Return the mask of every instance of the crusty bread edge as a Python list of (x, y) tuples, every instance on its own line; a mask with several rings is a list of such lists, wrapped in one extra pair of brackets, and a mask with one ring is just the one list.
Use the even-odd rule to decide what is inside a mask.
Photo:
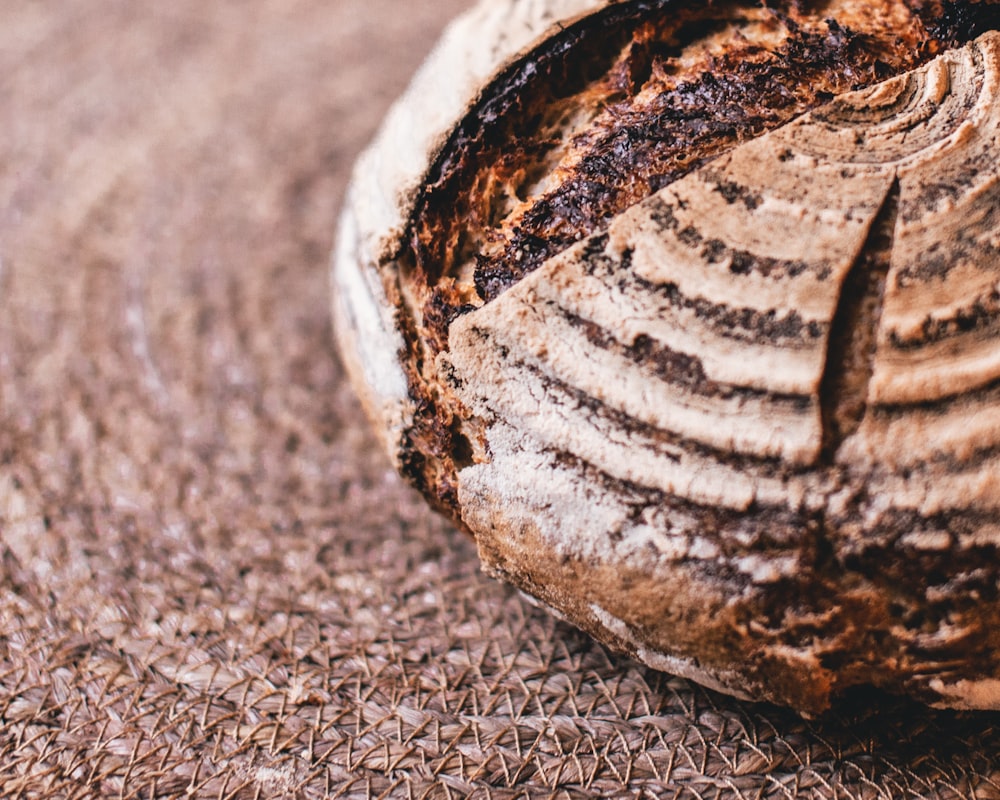
[(489, 78), (560, 25), (608, 5), (608, 0), (482, 0), (450, 24), (401, 97), (394, 103), (371, 143), (356, 161), (341, 215), (331, 265), (333, 327), (341, 359), (385, 450), (398, 468), (400, 440), (412, 422), (413, 403), (409, 396), (406, 378), (398, 362), (404, 344), (388, 289), (397, 279), (395, 262), (417, 192), (453, 128), (472, 105)]
[[(334, 323), (343, 361), (384, 444), (395, 463), (401, 436), (412, 421), (412, 405), (398, 357), (404, 345), (395, 317), (397, 310), (387, 296), (385, 280), (394, 280), (395, 259), (417, 189), (455, 122), (476, 99), (476, 89), (487, 83), (489, 76), (550, 30), (552, 21), (596, 10), (607, 4), (575, 0), (510, 0), (504, 4), (485, 0), (452, 24), (405, 94), (392, 109), (371, 147), (358, 160), (342, 219), (333, 261)], [(513, 553), (500, 554), (510, 545), (512, 531), (506, 520), (494, 519), (488, 527), (491, 534), (478, 537), (485, 568), (533, 592), (545, 604), (565, 612), (590, 633), (656, 667), (738, 696), (745, 696), (739, 687), (754, 682), (740, 670), (719, 672), (704, 664), (671, 657), (668, 665), (658, 652), (640, 646), (617, 616), (598, 605), (576, 610), (523, 579), (511, 574)], [(990, 678), (946, 683), (939, 678), (929, 678), (922, 688), (938, 695), (937, 706), (964, 709), (990, 709), (1000, 707), (1000, 680)], [(519, 11), (525, 14), (521, 36), (510, 36), (511, 16)], [(820, 709), (828, 699), (821, 688), (813, 701)], [(539, 562), (539, 548), (531, 548), (531, 562)]]

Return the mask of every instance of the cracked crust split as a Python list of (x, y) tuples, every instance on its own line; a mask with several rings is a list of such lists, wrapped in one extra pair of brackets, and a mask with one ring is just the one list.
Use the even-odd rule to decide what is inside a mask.
[(374, 313), (399, 344), (390, 355), (356, 324), (340, 323), (349, 361), (386, 363), (396, 371), (393, 420), (374, 414), (403, 473), (435, 504), (476, 535), (484, 565), (612, 645), (654, 665), (675, 664), (707, 684), (816, 712), (853, 684), (874, 684), (947, 705), (990, 705), (1000, 615), (997, 600), (1000, 493), (1000, 361), (990, 320), (1000, 256), (997, 161), (1000, 34), (980, 34), (998, 10), (979, 3), (837, 2), (785, 4), (650, 2), (596, 4), (501, 69), (432, 153), (420, 189), (406, 194), (407, 224), (395, 247), (338, 258), (338, 274), (360, 268), (381, 298)]

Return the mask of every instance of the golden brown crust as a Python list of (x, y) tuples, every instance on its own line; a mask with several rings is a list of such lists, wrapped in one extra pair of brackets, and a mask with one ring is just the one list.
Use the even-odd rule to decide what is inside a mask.
[(438, 155), (413, 206), (408, 246), (399, 256), (401, 325), (406, 333), (411, 390), (418, 408), (403, 451), (408, 475), (436, 504), (456, 516), (454, 471), (448, 453), (469, 448), (453, 424), (454, 408), (436, 398), (434, 357), (447, 347), (447, 329), (454, 319), (488, 301), (578, 239), (600, 229), (625, 208), (742, 142), (783, 124), (840, 93), (906, 71), (962, 40), (979, 18), (943, 29), (939, 7), (916, 9), (903, 0), (775, 3), (764, 9), (733, 1), (721, 3), (631, 2), (612, 4), (569, 25), (506, 68), (483, 92)]
[(1000, 261), (1000, 179), (996, 174), (1000, 35), (951, 52), (992, 18), (978, 3), (823, 3), (617, 3), (569, 24), (495, 77), (440, 151), (412, 205), (409, 234), (380, 270), (403, 347), (398, 354), (413, 409), (396, 452), (402, 470), (435, 504), (475, 534), (486, 569), (527, 590), (595, 635), (651, 664), (729, 691), (818, 711), (843, 689), (865, 682), (951, 705), (993, 706), (1000, 703), (991, 630), (998, 628), (1000, 453), (995, 265)]

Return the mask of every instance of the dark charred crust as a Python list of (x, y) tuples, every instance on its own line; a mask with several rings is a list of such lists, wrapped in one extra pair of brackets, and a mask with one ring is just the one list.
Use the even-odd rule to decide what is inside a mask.
[[(822, 277), (829, 273), (829, 265), (810, 263), (800, 260), (790, 260), (765, 257), (729, 247), (717, 239), (708, 239), (696, 228), (690, 225), (682, 227), (671, 206), (658, 196), (650, 199), (647, 206), (651, 219), (659, 225), (662, 230), (673, 232), (683, 244), (697, 251), (710, 263), (728, 262), (730, 272), (741, 275), (754, 274), (778, 280), (787, 277), (796, 277), (811, 271)], [(716, 184), (714, 188), (731, 203), (741, 201), (752, 211), (760, 205), (761, 198), (747, 189), (731, 184)]]
[[(773, 25), (789, 29), (784, 43), (777, 51), (734, 38), (725, 52), (708, 56), (701, 72), (675, 74), (682, 45), (741, 21), (742, 3), (730, 2), (705, 5), (667, 1), (616, 3), (549, 38), (544, 46), (507, 70), (455, 131), (432, 170), (432, 176), (417, 203), (412, 241), (417, 263), (432, 284), (471, 246), (478, 261), (476, 287), (486, 301), (582, 236), (601, 228), (613, 215), (743, 141), (776, 126), (842, 92), (909, 69), (938, 50), (923, 37), (906, 44), (848, 28), (833, 20), (797, 20), (791, 5), (779, 3), (772, 6)], [(476, 197), (476, 187), (510, 185), (515, 196), (520, 190), (517, 168), (528, 169), (555, 145), (544, 132), (545, 111), (582, 92), (591, 104), (608, 110), (603, 122), (577, 137), (581, 156), (556, 187), (535, 200), (509, 232), (496, 228), (489, 197)], [(488, 254), (454, 227), (455, 220), (482, 226)], [(654, 100), (637, 105), (631, 97), (649, 84), (662, 87)], [(961, 24), (937, 27), (956, 36), (962, 32)], [(934, 9), (924, 9), (921, 20), (936, 20)], [(497, 179), (483, 183), (483, 170), (492, 171)], [(813, 13), (811, 4), (804, 4), (800, 17)]]
[[(608, 69), (642, 18), (665, 3), (648, 1), (617, 4), (566, 27), (525, 58), (513, 63), (494, 80), (488, 90), (454, 131), (431, 170), (430, 176), (417, 201), (411, 242), (417, 265), (432, 283), (437, 280), (452, 261), (448, 236), (441, 237), (442, 229), (453, 230), (455, 220), (482, 222), (479, 208), (473, 208), (467, 195), (482, 160), (491, 159), (503, 173), (503, 164), (510, 164), (516, 172), (532, 153), (546, 152), (552, 144), (533, 135), (546, 109), (575, 94)], [(449, 222), (439, 215), (443, 212), (453, 219)]]
[(467, 313), (475, 309), (474, 305), (461, 302), (460, 297), (453, 284), (438, 286), (431, 290), (423, 309), (423, 326), (425, 333), (424, 340), (431, 354), (435, 355), (447, 349), (448, 329), (452, 321), (462, 314)]
[[(650, 447), (660, 455), (676, 462), (678, 449), (737, 471), (745, 471), (752, 468), (755, 474), (761, 478), (786, 478), (807, 472), (809, 468), (793, 469), (777, 457), (754, 455), (742, 455), (729, 450), (722, 451), (678, 434), (655, 428), (635, 417), (606, 405), (599, 400), (572, 386), (555, 380), (532, 364), (519, 360), (511, 360), (508, 365), (532, 375), (552, 393), (564, 396), (574, 408), (586, 409), (592, 419), (608, 421), (615, 429), (627, 435), (639, 446)], [(802, 398), (795, 396), (782, 399), (797, 411), (801, 408)], [(778, 406), (783, 400), (771, 397)], [(754, 394), (752, 390), (741, 390), (748, 395)], [(559, 402), (557, 398), (550, 398), (554, 402)]]
[[(861, 524), (861, 515), (855, 507), (850, 518), (842, 519), (820, 531), (814, 526), (828, 524), (819, 519), (809, 520), (815, 531), (814, 550), (816, 562), (791, 578), (759, 589), (748, 607), (759, 637), (794, 647), (819, 639), (827, 643), (819, 654), (822, 666), (837, 676), (834, 691), (858, 683), (872, 683), (898, 691), (900, 680), (910, 672), (929, 669), (950, 670), (952, 679), (993, 672), (988, 633), (1000, 622), (1000, 613), (995, 612), (1000, 576), (997, 547), (992, 543), (965, 547), (955, 546), (963, 535), (973, 536), (984, 521), (961, 516), (924, 518), (914, 513), (893, 515), (880, 530), (894, 529), (892, 537), (867, 536), (845, 541), (838, 531)], [(926, 533), (951, 537), (950, 545), (939, 550), (922, 550), (915, 546), (912, 534)]]
[[(589, 275), (608, 276), (613, 275), (619, 278), (619, 286), (624, 292), (633, 289), (645, 295), (660, 298), (666, 305), (691, 312), (702, 322), (720, 336), (742, 342), (778, 344), (785, 347), (811, 346), (823, 339), (827, 331), (827, 326), (817, 321), (806, 321), (796, 312), (782, 314), (775, 310), (763, 312), (750, 308), (720, 305), (701, 298), (691, 298), (684, 295), (675, 283), (653, 283), (638, 276), (631, 268), (631, 251), (615, 254), (607, 252), (607, 235), (600, 235), (589, 240), (579, 255)], [(654, 197), (649, 204), (653, 219), (665, 228), (676, 229), (679, 225), (670, 207)], [(794, 270), (797, 263), (766, 259), (776, 265), (775, 269)], [(754, 264), (762, 263), (765, 259), (754, 259)]]
[(623, 355), (635, 363), (650, 366), (656, 376), (662, 380), (678, 383), (697, 393), (715, 397), (750, 394), (754, 393), (723, 386), (709, 379), (700, 359), (659, 345), (648, 336), (640, 335), (632, 344), (622, 348)]
[(715, 182), (715, 190), (730, 204), (741, 202), (750, 212), (754, 211), (762, 204), (762, 198), (760, 193), (748, 187), (729, 181), (717, 180)]
[(716, 333), (727, 338), (748, 343), (779, 344), (786, 347), (794, 347), (796, 343), (820, 340), (825, 334), (826, 326), (816, 321), (806, 321), (795, 311), (783, 315), (774, 309), (764, 312), (750, 308), (736, 308), (714, 304), (701, 298), (691, 299), (682, 294), (676, 284), (654, 284), (635, 277), (635, 285), (677, 307), (689, 309)]
[[(958, 310), (950, 317), (941, 319), (929, 317), (925, 320), (917, 335), (904, 338), (893, 332), (888, 339), (894, 348), (900, 351), (917, 350), (927, 345), (970, 334), (974, 334), (985, 339), (993, 339), (1000, 330), (1000, 291), (994, 290), (974, 300), (967, 306)], [(998, 253), (998, 263), (1000, 263), (1000, 253)]]
[(402, 475), (429, 500), (436, 509), (456, 521), (460, 521), (453, 454), (455, 448), (454, 429), (435, 413), (433, 404), (425, 397), (416, 403), (414, 414), (416, 423), (407, 430), (399, 451), (400, 470)]
[(977, 388), (965, 390), (959, 394), (947, 395), (934, 399), (901, 404), (884, 403), (873, 406), (871, 411), (886, 419), (896, 416), (902, 416), (920, 412), (943, 416), (964, 405), (977, 405), (987, 402), (995, 403), (1000, 402), (1000, 378), (988, 382)]
[(988, 31), (1000, 29), (1000, 4), (995, 0), (982, 0), (978, 2), (946, 2), (942, 0), (914, 0), (913, 5), (924, 21), (932, 40), (940, 42), (956, 42), (969, 41)]
[[(423, 373), (424, 360), (432, 357), (428, 352), (429, 345), (418, 335), (415, 320), (401, 311), (396, 314), (396, 323), (404, 341), (404, 350), (400, 354), (400, 361), (407, 381), (409, 397), (413, 405), (412, 422), (403, 432), (396, 454), (401, 475), (428, 500), (436, 510), (447, 516), (460, 527), (466, 528), (461, 519), (457, 491), (456, 453), (463, 452), (466, 439), (455, 422), (454, 414), (434, 396), (432, 387), (426, 380)], [(390, 294), (398, 308), (402, 309), (402, 301), (396, 288), (389, 286)]]
[[(449, 395), (448, 374), (438, 375), (435, 357), (448, 349), (448, 331), (454, 319), (495, 298), (552, 256), (604, 228), (619, 212), (741, 144), (844, 92), (912, 68), (996, 25), (997, 5), (909, 1), (915, 15), (912, 29), (887, 39), (820, 16), (824, 2), (770, 2), (771, 25), (788, 33), (780, 47), (770, 49), (736, 38), (686, 73), (678, 57), (690, 41), (724, 32), (760, 6), (734, 0), (711, 2), (618, 2), (552, 36), (540, 48), (507, 68), (487, 89), (444, 146), (415, 205), (401, 261), (408, 267), (406, 303), (396, 297), (406, 349), (402, 356), (415, 411), (399, 455), (404, 474), (436, 507), (462, 525), (457, 493), (459, 470), (472, 466), (483, 449), (482, 426)], [(996, 604), (1000, 574), (998, 546), (976, 537), (994, 522), (965, 512), (943, 517), (874, 512), (864, 487), (872, 475), (846, 474), (830, 457), (866, 414), (889, 418), (897, 409), (846, 402), (842, 385), (849, 353), (866, 354), (871, 342), (851, 342), (850, 330), (871, 325), (879, 307), (859, 300), (879, 295), (885, 267), (879, 222), (857, 281), (849, 282), (841, 305), (862, 307), (859, 319), (837, 319), (831, 328), (798, 315), (723, 306), (684, 295), (676, 285), (645, 282), (631, 269), (630, 253), (610, 254), (606, 235), (588, 240), (582, 261), (591, 274), (614, 275), (622, 292), (639, 291), (694, 316), (715, 334), (740, 342), (814, 348), (831, 335), (831, 370), (820, 395), (834, 398), (825, 410), (828, 460), (822, 468), (830, 486), (853, 494), (832, 520), (824, 512), (755, 503), (747, 514), (702, 506), (615, 478), (566, 452), (550, 453), (562, 468), (575, 470), (643, 515), (654, 515), (673, 531), (703, 536), (720, 550), (715, 560), (685, 559), (687, 574), (730, 593), (724, 619), (707, 634), (711, 641), (689, 643), (692, 656), (725, 665), (739, 652), (770, 695), (818, 712), (837, 690), (874, 679), (894, 688), (932, 663), (956, 678), (994, 671), (975, 636), (1000, 626), (1000, 613), (972, 612), (975, 599)], [(723, 452), (646, 425), (521, 362), (508, 361), (513, 368), (533, 371), (551, 392), (669, 459), (681, 451), (766, 478), (789, 480), (816, 468), (792, 466), (783, 460)], [(627, 343), (583, 318), (571, 319), (594, 344), (651, 367), (659, 378), (714, 397), (735, 390), (710, 381), (701, 362), (640, 337)], [(713, 261), (739, 273), (793, 277), (816, 267), (793, 261), (766, 260), (735, 251), (679, 220), (666, 202), (653, 201), (655, 222)], [(995, 293), (976, 299), (950, 320), (927, 321), (920, 343), (994, 329), (1000, 298)], [(773, 645), (810, 649), (819, 638), (820, 677), (808, 685), (764, 654)], [(780, 578), (756, 581), (742, 560), (757, 555), (769, 561), (787, 558), (792, 566)], [(749, 188), (718, 180), (713, 186), (724, 200), (755, 212), (762, 198)], [(947, 274), (947, 262), (932, 250), (902, 281), (933, 280)], [(507, 578), (559, 606), (555, 592), (521, 566)], [(921, 535), (947, 537), (948, 555), (921, 546)], [(803, 412), (814, 398), (766, 396)], [(992, 449), (961, 460), (963, 466), (996, 459)], [(1000, 381), (964, 398), (1000, 396)], [(947, 196), (952, 187), (929, 187), (925, 201)], [(956, 618), (968, 631), (958, 638), (945, 635)], [(870, 376), (871, 362), (852, 373), (863, 385)], [(948, 398), (923, 409), (947, 414)], [(674, 604), (670, 613), (710, 613)], [(591, 116), (576, 130), (570, 122), (580, 113)], [(486, 553), (495, 543), (486, 535), (480, 543)], [(512, 360), (495, 341), (483, 342)], [(502, 573), (501, 556), (489, 566)]]
[(593, 322), (560, 308), (559, 314), (570, 324), (581, 331), (589, 342), (599, 349), (618, 353), (634, 363), (652, 368), (653, 373), (662, 380), (682, 386), (691, 391), (707, 397), (718, 397), (731, 395), (737, 387), (725, 387), (708, 379), (700, 359), (660, 345), (647, 336), (641, 335), (629, 345), (617, 340), (612, 333)]
[[(934, 283), (944, 281), (955, 267), (970, 260), (981, 260), (987, 263), (1000, 263), (1000, 242), (992, 243), (974, 239), (964, 231), (960, 230), (947, 240), (938, 242), (930, 246), (926, 252), (921, 254), (918, 261), (899, 270), (897, 280), (900, 287), (908, 287), (922, 283)], [(980, 197), (973, 208), (969, 208), (968, 214), (981, 214), (983, 218), (982, 228), (1000, 229), (1000, 186), (994, 186)], [(943, 197), (953, 202), (959, 198), (960, 187), (942, 184), (927, 187), (912, 213), (915, 217), (928, 208), (933, 208)], [(969, 174), (974, 174), (971, 167)]]
[(631, 343), (624, 343), (615, 338), (613, 333), (582, 317), (560, 309), (559, 314), (572, 326), (578, 328), (595, 348), (615, 353), (650, 370), (661, 381), (679, 386), (695, 394), (708, 398), (750, 398), (768, 400), (776, 406), (783, 406), (805, 414), (812, 406), (813, 400), (810, 396), (791, 394), (782, 394), (716, 382), (708, 377), (700, 360), (695, 357), (672, 350), (657, 343), (648, 336), (640, 335)]
[[(618, 2), (551, 35), (539, 48), (507, 67), (490, 85), (444, 145), (416, 202), (403, 259), (411, 265), (406, 276), (417, 308), (402, 311), (410, 394), (417, 409), (407, 445), (406, 472), (414, 483), (453, 518), (457, 516), (454, 427), (455, 409), (437, 399), (434, 357), (447, 348), (447, 332), (454, 318), (493, 298), (556, 253), (605, 226), (620, 211), (738, 145), (844, 91), (914, 67), (983, 22), (983, 15), (944, 17), (941, 7), (917, 5), (914, 29), (888, 40), (818, 16), (822, 3), (772, 3), (763, 22), (753, 3), (736, 0), (707, 4), (673, 0)], [(810, 346), (827, 334), (823, 325), (789, 314), (722, 307), (684, 297), (674, 285), (653, 286), (629, 275), (631, 283), (696, 316), (718, 334), (737, 341)], [(731, 34), (725, 47), (705, 56), (700, 67), (683, 69), (676, 58), (691, 41), (747, 24), (755, 12), (757, 25), (783, 33), (783, 45), (771, 50)], [(805, 264), (764, 260), (727, 249), (687, 227), (677, 233), (733, 270), (776, 276), (801, 274)], [(532, 199), (529, 189), (557, 165), (559, 147), (574, 149), (580, 156), (560, 172), (555, 183)], [(601, 117), (584, 125), (567, 143), (556, 133), (570, 118), (588, 108)], [(754, 207), (759, 199), (741, 187), (718, 185), (725, 199)], [(474, 262), (470, 281), (448, 276), (465, 259)], [(635, 101), (636, 92), (658, 87), (643, 105)], [(503, 220), (527, 200), (512, 224)]]
[[(892, 512), (879, 531), (895, 530), (892, 536), (855, 537), (850, 541), (834, 541), (840, 570), (875, 590), (868, 595), (889, 598), (875, 629), (881, 631), (889, 646), (873, 652), (873, 662), (895, 652), (920, 664), (945, 664), (952, 661), (968, 674), (990, 674), (993, 660), (989, 632), (996, 629), (1000, 615), (997, 609), (1000, 556), (996, 543), (963, 544), (963, 540), (977, 541), (977, 533), (990, 522), (977, 513), (961, 513), (924, 517), (914, 512)], [(933, 535), (939, 542), (934, 549), (920, 548), (916, 543), (922, 534)], [(853, 520), (843, 520), (841, 524), (850, 525)], [(861, 525), (860, 517), (852, 522)]]

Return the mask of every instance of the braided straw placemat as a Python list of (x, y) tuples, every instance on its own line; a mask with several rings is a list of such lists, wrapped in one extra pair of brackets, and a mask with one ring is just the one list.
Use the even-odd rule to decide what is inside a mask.
[(394, 0), (69, 1), (4, 3), (0, 34), (0, 796), (7, 798), (635, 797), (718, 798), (1000, 798), (998, 716), (937, 712), (881, 697), (857, 696), (823, 720), (807, 722), (783, 710), (737, 703), (616, 657), (479, 574), (474, 545), (435, 517), (387, 469), (335, 358), (329, 329), (326, 267), (336, 209), (351, 161), (459, 1), (403, 4)]

